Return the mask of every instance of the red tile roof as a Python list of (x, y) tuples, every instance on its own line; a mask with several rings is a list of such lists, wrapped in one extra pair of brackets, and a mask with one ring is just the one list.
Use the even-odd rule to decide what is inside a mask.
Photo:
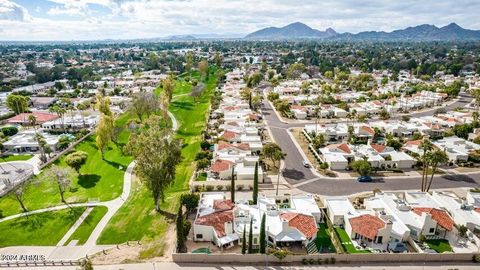
[(351, 153), (351, 150), (347, 144), (343, 143), (341, 144), (332, 144), (327, 146), (327, 148), (331, 149), (335, 149), (335, 148), (339, 149), (345, 153)]
[(251, 150), (250, 149), (250, 145), (247, 143), (241, 143), (234, 146), (237, 148), (245, 151)]
[(288, 225), (291, 227), (295, 228), (301, 232), (308, 239), (310, 239), (317, 234), (317, 227), (314, 219), (313, 216), (310, 216), (298, 213), (283, 213), (279, 216), (286, 221), (288, 221)]
[(370, 146), (378, 153), (382, 153), (385, 149), (386, 147), (385, 145), (375, 144), (371, 144)]
[(405, 146), (409, 146), (412, 145), (412, 146), (414, 145), (419, 146), (421, 144), (422, 140), (413, 140), (411, 141), (407, 141), (405, 144)]
[(227, 106), (222, 109), (229, 111), (233, 111), (237, 109), (237, 107), (233, 106)]
[(233, 163), (233, 162), (225, 160), (219, 160), (221, 159), (217, 160), (214, 163), (211, 167), (211, 171), (214, 172), (219, 173), (226, 170), (230, 168), (230, 167)]
[(218, 144), (218, 150), (222, 150), (228, 148), (232, 146), (231, 144), (225, 141), (219, 141)]
[(214, 200), (213, 204), (213, 208), (216, 210), (221, 211), (230, 210), (234, 208), (234, 203), (230, 200), (221, 199), (217, 200)]
[(234, 126), (239, 126), (238, 122), (230, 122), (226, 123), (227, 125)]
[(303, 111), (306, 111), (306, 108), (304, 106), (298, 105), (291, 105), (290, 107), (291, 109), (295, 109)]
[(195, 224), (199, 225), (210, 226), (214, 229), (218, 237), (223, 237), (226, 235), (225, 230), (225, 223), (229, 222), (233, 222), (233, 212), (232, 210), (228, 210), (226, 211), (222, 211), (216, 212), (199, 217), (195, 220)]
[(248, 143), (232, 144), (229, 143), (224, 141), (219, 141), (218, 144), (218, 150), (221, 150), (229, 148), (236, 148), (241, 150), (246, 151), (250, 150), (250, 146)]
[(259, 120), (259, 116), (255, 114), (249, 114), (248, 116), (251, 121), (255, 121)]
[(55, 114), (46, 113), (42, 112), (34, 112), (32, 113), (22, 113), (8, 119), (7, 122), (12, 124), (25, 123), (29, 123), (28, 117), (32, 114), (36, 117), (36, 120), (37, 124), (41, 124), (55, 119), (59, 118), (59, 116)]
[(432, 129), (439, 130), (441, 128), (440, 125), (431, 123), (429, 122), (423, 124), (427, 125), (426, 126)]
[(423, 207), (419, 207), (417, 208), (413, 208), (412, 211), (418, 215), (422, 215), (422, 213), (429, 213), (432, 217), (432, 219), (436, 221), (438, 225), (439, 225), (448, 231), (450, 231), (453, 229), (454, 223), (453, 219), (451, 218), (445, 210), (442, 210), (434, 208)]
[(352, 218), (349, 219), (349, 220), (353, 232), (373, 240), (378, 234), (379, 230), (385, 227), (385, 222), (383, 221), (379, 218), (375, 216), (367, 214), (356, 217)]
[(222, 137), (228, 140), (232, 140), (232, 139), (236, 138), (236, 137), (238, 134), (234, 132), (230, 131), (224, 131), (224, 134), (223, 132)]
[(375, 135), (375, 130), (368, 126), (364, 125), (365, 126), (361, 126), (361, 130), (362, 130), (372, 135)]
[(480, 208), (475, 208), (474, 211), (476, 211), (476, 212), (480, 213)]

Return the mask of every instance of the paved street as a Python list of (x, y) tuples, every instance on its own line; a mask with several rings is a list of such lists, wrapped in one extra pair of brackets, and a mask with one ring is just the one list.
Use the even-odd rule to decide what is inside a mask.
[[(304, 167), (302, 163), (304, 159), (301, 152), (303, 150), (298, 149), (288, 132), (288, 129), (294, 127), (303, 127), (305, 123), (288, 124), (283, 122), (277, 115), (268, 101), (264, 100), (262, 108), (265, 120), (271, 131), (274, 141), (288, 154), (284, 161), (284, 170), (282, 174), (286, 181), (290, 184), (294, 185), (299, 189), (311, 193), (330, 196), (348, 195), (365, 191), (370, 191), (376, 188), (383, 190), (399, 190), (418, 189), (421, 178), (417, 177), (405, 178), (406, 177), (377, 178), (371, 183), (359, 183), (354, 180), (339, 179), (323, 177), (315, 174), (309, 169)], [(457, 175), (447, 174), (435, 177), (433, 184), (433, 189), (460, 187), (480, 187), (480, 173)], [(457, 107), (463, 107), (473, 99), (464, 93), (461, 93), (459, 100), (445, 107), (446, 110), (452, 110)], [(412, 116), (418, 116), (431, 115), (436, 110), (431, 110), (424, 112), (412, 113)]]

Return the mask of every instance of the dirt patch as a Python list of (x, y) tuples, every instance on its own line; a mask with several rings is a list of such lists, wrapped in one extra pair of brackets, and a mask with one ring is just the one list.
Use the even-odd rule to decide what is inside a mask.
[(318, 169), (319, 164), (316, 159), (314, 155), (309, 151), (308, 146), (309, 143), (305, 137), (302, 132), (302, 128), (295, 128), (290, 131), (295, 139), (300, 146), (302, 150), (306, 155), (308, 159), (309, 163), (317, 169)]
[(137, 243), (131, 242), (129, 245), (123, 244), (116, 247), (97, 254), (91, 257), (92, 263), (100, 265), (111, 264), (116, 264), (132, 262), (139, 262), (138, 255), (141, 251), (143, 247)]
[(97, 254), (91, 257), (92, 262), (99, 265), (128, 263), (143, 262), (147, 261), (152, 262), (167, 262), (172, 261), (172, 253), (174, 253), (176, 240), (175, 225), (171, 224), (162, 239), (155, 240), (144, 244), (132, 241), (127, 244), (118, 245), (113, 248)]

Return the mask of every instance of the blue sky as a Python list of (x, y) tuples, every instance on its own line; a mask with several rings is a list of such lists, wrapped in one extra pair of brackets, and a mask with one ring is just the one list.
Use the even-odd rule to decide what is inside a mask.
[(300, 21), (318, 29), (332, 28), (339, 32), (357, 32), (369, 30), (377, 30), (390, 31), (420, 24), (434, 24), (440, 27), (454, 21), (465, 28), (480, 29), (480, 1), (476, 0), (394, 0), (235, 0), (0, 0), (0, 40), (79, 40), (145, 38), (160, 37), (175, 34), (195, 34), (214, 33), (240, 36), (264, 27), (273, 26), (282, 26), (293, 22)]

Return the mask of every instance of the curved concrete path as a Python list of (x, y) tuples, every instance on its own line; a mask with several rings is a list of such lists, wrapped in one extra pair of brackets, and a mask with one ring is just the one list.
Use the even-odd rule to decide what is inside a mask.
[(135, 160), (129, 164), (126, 170), (124, 176), (123, 186), (123, 190), (121, 195), (115, 199), (109, 201), (101, 202), (96, 202), (76, 203), (67, 205), (63, 205), (30, 211), (29, 212), (8, 216), (4, 218), (0, 219), (0, 222), (11, 220), (17, 218), (35, 214), (65, 209), (71, 207), (87, 207), (104, 206), (108, 208), (107, 212), (100, 221), (95, 228), (91, 234), (89, 238), (85, 244), (91, 246), (96, 244), (96, 242), (104, 228), (105, 228), (109, 221), (118, 210), (125, 202), (130, 194), (133, 175), (132, 176), (133, 169), (135, 165)]
[[(61, 210), (70, 207), (85, 207), (104, 206), (109, 209), (93, 230), (85, 244), (81, 246), (62, 246), (81, 224), (86, 215), (78, 220), (63, 237), (57, 245), (57, 247), (49, 246), (27, 246), (29, 247), (16, 246), (8, 247), (0, 249), (0, 254), (28, 254), (35, 250), (39, 254), (45, 255), (46, 259), (73, 260), (81, 258), (88, 254), (93, 254), (112, 247), (109, 245), (97, 245), (96, 243), (102, 232), (116, 212), (121, 208), (128, 198), (130, 194), (133, 177), (133, 170), (135, 166), (135, 160), (128, 165), (124, 175), (123, 189), (121, 195), (115, 199), (103, 202), (97, 202), (77, 203), (68, 205), (61, 205), (53, 207), (35, 210), (10, 216), (0, 219), (0, 222), (14, 219), (19, 217), (46, 212)], [(172, 112), (167, 112), (172, 122), (172, 130), (175, 131), (178, 129), (178, 122)], [(182, 96), (184, 94), (175, 96)]]

